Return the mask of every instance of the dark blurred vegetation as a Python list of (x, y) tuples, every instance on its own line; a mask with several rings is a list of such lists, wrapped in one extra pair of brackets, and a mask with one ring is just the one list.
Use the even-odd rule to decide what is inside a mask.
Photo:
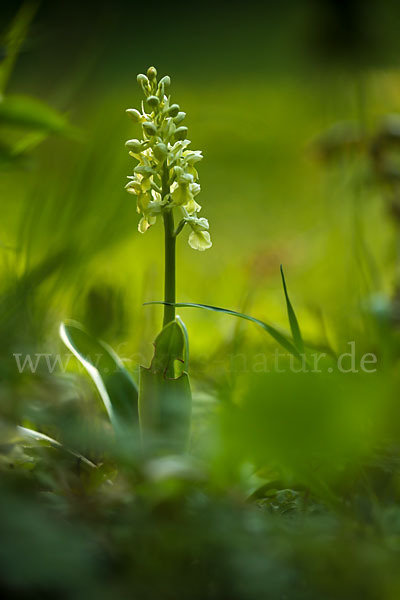
[[(400, 7), (397, 2), (315, 0), (272, 3), (60, 2), (25, 5), (26, 32), (0, 96), (0, 290), (0, 578), (4, 598), (95, 598), (274, 600), (352, 599), (395, 600), (400, 592), (400, 439), (398, 398), (400, 346), (400, 273), (398, 263), (400, 199), (400, 36)], [(135, 75), (153, 64), (172, 79), (172, 96), (188, 114), (190, 138), (206, 157), (199, 167), (202, 203), (210, 222), (213, 248), (197, 254), (180, 239), (178, 253), (178, 300), (229, 307), (286, 327), (286, 310), (278, 267), (283, 262), (291, 296), (307, 347), (328, 352), (323, 374), (273, 373), (274, 342), (255, 326), (221, 314), (181, 309), (190, 334), (193, 411), (190, 454), (182, 456), (154, 456), (142, 450), (138, 435), (114, 437), (94, 385), (76, 360), (70, 357), (58, 337), (59, 322), (72, 317), (113, 347), (136, 379), (139, 364), (149, 364), (153, 340), (161, 325), (161, 307), (142, 306), (142, 302), (162, 299), (162, 227), (138, 234), (136, 206), (123, 189), (132, 164), (123, 144), (134, 130), (124, 111), (140, 102)], [(346, 351), (354, 339), (358, 357), (373, 352), (378, 360), (376, 373), (329, 373), (332, 357)], [(2, 3), (0, 30), (6, 33), (21, 4), (15, 1)], [(29, 368), (20, 373), (15, 355), (23, 358), (46, 354), (33, 374)], [(20, 426), (44, 433), (62, 444), (26, 435)], [(4, 36), (1, 57), (6, 60), (10, 40)]]

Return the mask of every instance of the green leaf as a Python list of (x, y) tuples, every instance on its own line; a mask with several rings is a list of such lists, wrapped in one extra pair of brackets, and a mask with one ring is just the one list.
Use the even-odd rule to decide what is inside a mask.
[(299, 353), (304, 353), (304, 345), (300, 329), (297, 318), (289, 297), (282, 265), (280, 265), (280, 269), (282, 281), (286, 302), (288, 316), (292, 335), (294, 343)]
[(143, 441), (147, 444), (154, 442), (170, 452), (185, 452), (189, 440), (191, 413), (191, 391), (188, 375), (185, 370), (188, 359), (187, 330), (179, 318), (166, 325), (157, 337), (154, 344), (154, 355), (149, 368), (141, 367), (140, 374), (139, 399), (139, 415)]
[(0, 125), (11, 125), (15, 127), (27, 128), (54, 133), (62, 134), (77, 137), (78, 130), (70, 125), (66, 117), (53, 108), (40, 100), (29, 96), (17, 95), (3, 97), (0, 101)]
[(8, 142), (4, 139), (0, 140), (0, 166), (7, 166), (12, 165), (21, 161), (24, 155), (28, 154), (30, 152), (47, 138), (48, 133), (43, 131), (30, 131), (16, 142), (12, 143)]
[(183, 321), (178, 314), (176, 317), (176, 321), (178, 322), (182, 329), (184, 335), (185, 341), (183, 357), (184, 365), (184, 369), (187, 373), (188, 369), (189, 363), (189, 339), (188, 332), (186, 326)]
[(25, 39), (31, 22), (39, 6), (39, 2), (33, 1), (29, 1), (23, 3), (16, 15), (8, 31), (5, 36), (5, 57), (0, 66), (0, 94), (4, 91), (9, 78), (13, 69), (21, 47)]
[(154, 343), (155, 350), (150, 369), (153, 373), (160, 373), (170, 379), (177, 379), (183, 372), (186, 341), (184, 330), (180, 322), (176, 320), (170, 322), (165, 326), (157, 337)]
[(52, 447), (64, 452), (78, 459), (86, 466), (92, 468), (96, 468), (96, 465), (82, 455), (71, 450), (66, 447), (56, 440), (44, 434), (32, 429), (20, 426), (18, 426), (17, 429), (18, 435), (17, 442), (20, 440), (26, 440), (34, 445), (38, 445)]
[(13, 145), (12, 152), (13, 156), (17, 158), (22, 154), (30, 152), (46, 139), (48, 137), (48, 133), (44, 131), (33, 131), (28, 133), (19, 140)]
[(161, 301), (145, 302), (144, 305), (160, 304), (163, 305), (173, 305), (178, 308), (198, 308), (226, 314), (250, 321), (258, 325), (265, 331), (277, 342), (290, 353), (300, 360), (301, 360), (301, 356), (296, 348), (286, 336), (270, 325), (260, 320), (246, 314), (223, 308), (204, 304), (190, 303), (176, 303), (174, 304)]
[(192, 401), (190, 384), (188, 374), (184, 373), (176, 379), (169, 379), (159, 372), (155, 373), (145, 367), (141, 367), (140, 372), (139, 403), (140, 424), (143, 441), (159, 445), (173, 453), (185, 452), (189, 441)]
[(113, 425), (118, 429), (123, 429), (130, 426), (135, 426), (138, 422), (138, 389), (134, 380), (112, 348), (103, 342), (92, 337), (79, 323), (69, 321), (60, 325), (60, 335), (63, 342), (84, 367), (96, 386)]

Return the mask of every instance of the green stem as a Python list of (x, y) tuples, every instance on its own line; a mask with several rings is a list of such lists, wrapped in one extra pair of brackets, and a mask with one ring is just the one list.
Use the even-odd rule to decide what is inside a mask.
[[(174, 218), (172, 210), (166, 209), (163, 215), (165, 238), (165, 269), (164, 292), (164, 301), (175, 304), (176, 299), (176, 239), (174, 233)], [(175, 306), (164, 305), (164, 319), (163, 324), (164, 326), (175, 319)], [(170, 191), (168, 180), (168, 169), (166, 163), (163, 170), (162, 185), (162, 197), (164, 198)]]

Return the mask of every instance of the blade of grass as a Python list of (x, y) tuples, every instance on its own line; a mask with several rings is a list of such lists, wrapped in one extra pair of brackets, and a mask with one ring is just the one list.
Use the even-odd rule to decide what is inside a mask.
[(288, 294), (286, 282), (282, 265), (280, 265), (280, 270), (282, 281), (286, 302), (288, 317), (290, 325), (292, 335), (295, 346), (299, 353), (304, 353), (304, 345), (300, 329), (296, 315), (292, 305)]
[(39, 6), (39, 2), (33, 1), (23, 3), (9, 29), (5, 36), (5, 41), (6, 55), (0, 67), (0, 95), (4, 92), (6, 86), (13, 69), (21, 47), (25, 40), (31, 22)]
[(34, 442), (40, 445), (40, 444), (52, 447), (64, 452), (78, 459), (82, 462), (87, 466), (91, 468), (98, 468), (95, 464), (82, 455), (66, 447), (62, 444), (56, 440), (42, 433), (32, 429), (20, 426), (18, 426), (17, 430), (22, 439), (26, 439)]
[[(210, 305), (194, 303), (175, 303), (175, 308), (198, 308), (230, 315), (247, 320), (256, 324), (269, 334), (273, 339), (295, 357), (301, 360), (300, 354), (296, 347), (285, 336), (272, 326), (258, 319), (246, 314), (223, 308)], [(159, 304), (163, 305), (167, 303), (160, 301), (145, 302), (144, 305)]]

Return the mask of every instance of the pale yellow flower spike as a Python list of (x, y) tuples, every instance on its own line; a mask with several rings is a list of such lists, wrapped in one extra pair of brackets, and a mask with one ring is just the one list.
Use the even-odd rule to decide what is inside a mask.
[[(200, 193), (197, 169), (193, 166), (203, 158), (201, 151), (188, 150), (190, 142), (187, 138), (187, 128), (182, 123), (186, 115), (177, 104), (172, 104), (166, 92), (170, 85), (170, 79), (167, 75), (158, 82), (156, 68), (150, 67), (147, 71), (147, 75), (139, 74), (137, 79), (146, 97), (140, 110), (127, 108), (127, 112), (133, 121), (141, 127), (141, 139), (134, 138), (127, 141), (125, 145), (137, 163), (126, 187), (127, 191), (137, 197), (137, 209), (141, 217), (138, 227), (139, 232), (145, 233), (165, 211), (173, 209), (180, 213), (181, 220), (176, 233), (181, 231), (186, 223), (191, 229), (188, 241), (190, 246), (194, 249), (202, 251), (212, 246), (207, 219), (198, 217), (201, 207), (194, 198)], [(162, 193), (167, 188), (168, 193)]]

